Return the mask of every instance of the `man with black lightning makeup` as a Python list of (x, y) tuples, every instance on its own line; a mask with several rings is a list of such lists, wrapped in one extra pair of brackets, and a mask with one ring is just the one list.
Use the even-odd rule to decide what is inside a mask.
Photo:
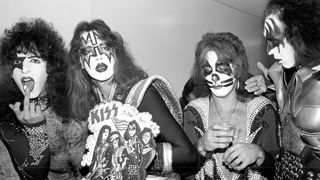
[(231, 33), (208, 33), (203, 36), (201, 40), (197, 45), (192, 77), (195, 82), (207, 84), (207, 95), (192, 101), (186, 106), (184, 120), (185, 122), (184, 129), (187, 134), (200, 153), (207, 158), (205, 164), (202, 168), (195, 176), (196, 179), (259, 179), (264, 176), (270, 178), (274, 171), (274, 162), (275, 156), (279, 149), (280, 144), (278, 135), (279, 129), (279, 125), (278, 115), (271, 102), (266, 98), (261, 96), (255, 97), (245, 91), (244, 86), (245, 80), (249, 77), (248, 70), (248, 65), (246, 53), (243, 45), (239, 38)]
[[(267, 42), (267, 51), (268, 55), (272, 55), (276, 61), (270, 68), (265, 70), (265, 74), (275, 83), (276, 91), (276, 96), (280, 112), (282, 128), (282, 148), (279, 154), (276, 166), (276, 174), (274, 179), (315, 179), (320, 177), (320, 109), (320, 70), (320, 2), (317, 0), (270, 0), (265, 10), (264, 27), (263, 34)], [(287, 69), (294, 69), (294, 75), (287, 76)]]
[(53, 29), (52, 25), (41, 19), (32, 19), (19, 21), (10, 29), (7, 29), (0, 43), (1, 57), (1, 65), (6, 71), (5, 83), (1, 83), (0, 94), (0, 142), (1, 147), (5, 146), (8, 152), (2, 151), (0, 155), (1, 159), (6, 159), (8, 155), (19, 177), (12, 177), (8, 171), (4, 172), (6, 166), (0, 166), (1, 175), (5, 174), (4, 179), (20, 179), (24, 180), (35, 179), (40, 180), (49, 178), (50, 180), (59, 179), (75, 179), (78, 174), (76, 165), (80, 165), (84, 144), (81, 140), (85, 138), (87, 130), (85, 124), (77, 122), (69, 118), (69, 107), (67, 95), (66, 76), (66, 72), (67, 68), (65, 59), (66, 53), (63, 41), (59, 34)]

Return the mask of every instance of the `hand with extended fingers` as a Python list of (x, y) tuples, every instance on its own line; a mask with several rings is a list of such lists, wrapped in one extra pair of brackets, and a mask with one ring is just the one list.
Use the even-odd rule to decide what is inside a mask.
[(249, 143), (239, 143), (233, 145), (226, 150), (223, 156), (223, 160), (225, 164), (226, 165), (231, 169), (237, 170), (238, 171), (242, 170), (248, 166), (251, 165), (255, 164), (256, 166), (260, 166), (263, 162), (265, 158), (264, 152), (263, 151), (258, 145)]
[(9, 104), (9, 107), (13, 110), (16, 115), (17, 119), (23, 124), (34, 124), (43, 121), (45, 118), (41, 111), (40, 106), (41, 105), (37, 105), (33, 102), (30, 102), (30, 89), (26, 87), (24, 100), (23, 104), (24, 106), (22, 112), (20, 109), (21, 103), (19, 102), (14, 103), (16, 104)]
[(233, 140), (234, 133), (234, 129), (223, 125), (221, 124), (213, 124), (213, 125), (208, 128), (208, 129), (200, 139), (199, 138), (198, 145), (198, 149), (201, 154), (205, 156), (206, 152), (213, 151), (216, 149), (223, 149), (228, 147)]
[[(263, 75), (257, 75), (248, 79), (245, 83), (246, 84), (245, 88), (248, 92), (252, 92), (256, 95), (259, 95), (266, 92), (267, 90), (266, 84), (264, 79)], [(262, 63), (258, 62), (257, 64), (258, 68), (262, 71), (265, 77), (268, 78), (268, 70)]]

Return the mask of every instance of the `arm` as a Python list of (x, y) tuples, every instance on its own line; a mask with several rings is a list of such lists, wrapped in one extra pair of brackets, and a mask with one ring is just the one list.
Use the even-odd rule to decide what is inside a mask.
[[(45, 179), (48, 173), (49, 167), (49, 158), (48, 136), (46, 132), (46, 126), (45, 121), (38, 123), (30, 125), (24, 125), (18, 129), (17, 126), (14, 126), (14, 123), (19, 123), (18, 120), (15, 120), (15, 115), (12, 111), (10, 116), (9, 114), (6, 118), (10, 118), (12, 120), (6, 120), (13, 122), (10, 124), (4, 123), (0, 123), (0, 140), (5, 144), (10, 155), (10, 158), (17, 171), (17, 172), (22, 179), (27, 173), (29, 177), (36, 179)], [(22, 166), (23, 162), (27, 164), (27, 166)], [(17, 168), (21, 166), (21, 169)], [(4, 154), (4, 158), (6, 157)]]
[[(233, 136), (234, 132), (227, 127), (224, 126), (220, 124), (214, 124), (207, 129), (208, 130), (204, 132), (204, 128), (198, 126), (203, 126), (203, 124), (201, 125), (198, 124), (196, 116), (200, 117), (200, 116), (196, 110), (192, 107), (188, 107), (185, 111), (184, 121), (185, 121), (184, 129), (189, 138), (202, 156), (208, 156), (208, 158), (211, 158), (212, 152), (216, 149), (223, 149), (229, 146), (233, 139)], [(198, 121), (203, 121), (199, 119), (198, 119)]]
[(0, 174), (0, 179), (13, 180), (20, 180), (20, 178), (12, 162), (8, 151), (6, 147), (2, 142), (0, 139)]
[[(163, 145), (164, 142), (170, 143), (172, 147), (172, 169), (179, 173), (195, 173), (198, 169), (198, 167), (194, 165), (197, 164), (199, 160), (199, 154), (183, 131), (182, 129), (171, 114), (165, 103), (155, 88), (149, 87), (138, 109), (139, 111), (144, 112), (148, 112), (152, 114), (154, 120), (160, 127), (160, 134), (156, 138), (158, 155), (161, 150), (167, 151), (164, 148), (168, 147)], [(151, 165), (155, 166), (155, 162)]]
[(275, 167), (274, 165), (276, 157), (279, 151), (281, 146), (280, 141), (281, 136), (280, 133), (280, 121), (279, 116), (275, 109), (271, 108), (269, 108), (263, 115), (261, 119), (262, 121), (266, 123), (265, 129), (264, 130), (259, 137), (257, 144), (258, 145), (262, 148), (265, 154), (265, 158), (263, 162), (257, 169), (258, 170), (265, 176), (269, 178), (272, 178), (275, 171)]
[(228, 166), (233, 169), (237, 170), (241, 170), (249, 166), (250, 168), (258, 170), (264, 177), (272, 178), (275, 172), (274, 164), (276, 155), (280, 149), (279, 132), (279, 126), (277, 126), (280, 121), (275, 117), (278, 117), (276, 112), (269, 103), (268, 105), (263, 108), (257, 115), (259, 119), (255, 122), (254, 122), (253, 126), (258, 125), (262, 128), (251, 143), (239, 143), (234, 145), (227, 149), (225, 153), (223, 158)]

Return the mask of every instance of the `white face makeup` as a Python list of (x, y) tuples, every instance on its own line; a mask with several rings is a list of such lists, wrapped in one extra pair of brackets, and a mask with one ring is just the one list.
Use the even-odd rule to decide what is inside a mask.
[(218, 57), (215, 51), (208, 51), (206, 55), (207, 63), (204, 68), (204, 75), (207, 83), (211, 91), (215, 96), (220, 97), (224, 97), (230, 94), (233, 89), (234, 89), (234, 85), (236, 80), (234, 77), (232, 68), (230, 64), (223, 63), (219, 61), (218, 62)]
[(47, 92), (46, 91), (46, 82), (48, 74), (47, 75), (46, 68), (47, 62), (38, 56), (35, 55), (30, 52), (25, 53), (21, 52), (22, 53), (17, 53), (17, 58), (18, 59), (14, 60), (12, 77), (19, 88), (24, 95), (25, 93), (26, 88), (30, 89), (30, 98), (35, 98), (44, 96)]
[(105, 141), (103, 142), (107, 141), (107, 139), (109, 135), (109, 129), (106, 128), (103, 133), (102, 136), (102, 141)]
[(136, 133), (136, 125), (134, 124), (132, 124), (128, 126), (128, 130), (130, 137), (133, 137)]
[(268, 55), (273, 55), (274, 59), (278, 60), (281, 65), (286, 68), (290, 68), (294, 67), (296, 62), (295, 59), (295, 52), (292, 46), (287, 40), (284, 35), (284, 31), (285, 27), (284, 25), (279, 19), (278, 15), (274, 14), (270, 14), (272, 15), (267, 16), (264, 23), (264, 29), (263, 34), (265, 38), (267, 41), (267, 51)]
[(144, 143), (144, 144), (148, 144), (151, 138), (151, 136), (150, 132), (146, 132), (145, 134), (144, 132), (142, 139)]
[(91, 31), (87, 32), (83, 32), (81, 35), (82, 43), (82, 48), (80, 49), (81, 59), (80, 61), (82, 65), (90, 76), (94, 79), (98, 80), (99, 81), (104, 81), (109, 79), (113, 76), (114, 72), (114, 67), (115, 59), (114, 51), (109, 48), (100, 38), (98, 33), (95, 31)]

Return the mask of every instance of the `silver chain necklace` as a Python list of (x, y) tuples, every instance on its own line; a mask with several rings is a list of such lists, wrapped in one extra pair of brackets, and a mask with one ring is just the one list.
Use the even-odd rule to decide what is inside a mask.
[(224, 121), (221, 116), (216, 104), (214, 99), (213, 98), (213, 102), (217, 112), (220, 119), (223, 123), (229, 123), (230, 120), (232, 116), (237, 105), (239, 100), (237, 100), (233, 108), (231, 113), (228, 118), (227, 121)]

